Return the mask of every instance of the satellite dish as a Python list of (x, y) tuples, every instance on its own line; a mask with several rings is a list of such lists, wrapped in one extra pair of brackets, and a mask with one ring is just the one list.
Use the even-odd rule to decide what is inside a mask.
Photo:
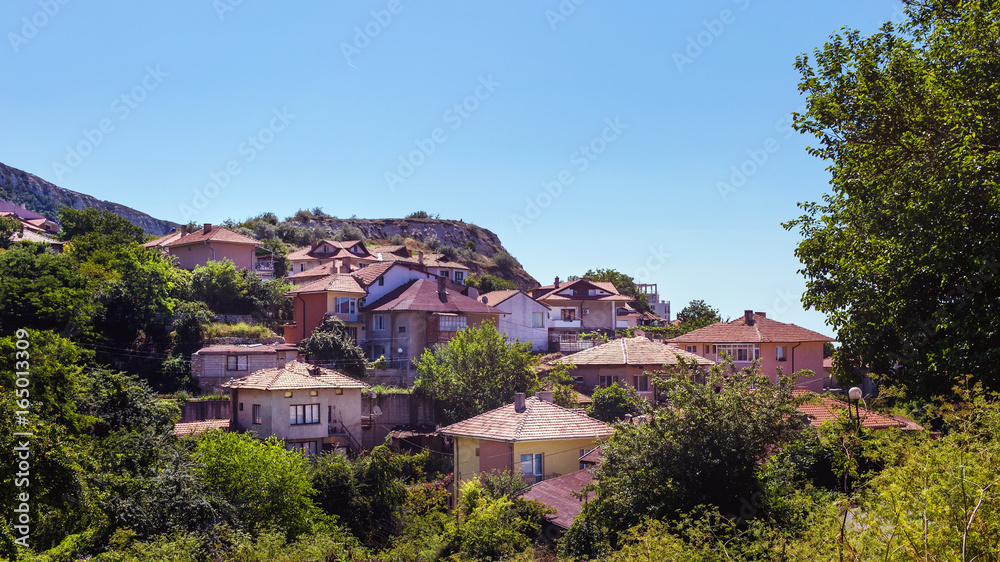
[(488, 298), (487, 296), (483, 296), (481, 300), (484, 304), (488, 304)]
[(375, 405), (372, 411), (372, 415), (377, 416), (381, 416), (382, 412), (381, 408), (377, 405)]

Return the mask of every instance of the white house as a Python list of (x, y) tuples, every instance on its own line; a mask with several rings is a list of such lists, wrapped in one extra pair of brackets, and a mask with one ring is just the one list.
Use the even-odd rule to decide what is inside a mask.
[(543, 351), (547, 349), (548, 343), (549, 314), (550, 308), (518, 290), (501, 290), (484, 294), (478, 298), (484, 303), (509, 313), (500, 317), (498, 329), (502, 333), (506, 333), (509, 340), (517, 339), (522, 342), (531, 342), (533, 351)]

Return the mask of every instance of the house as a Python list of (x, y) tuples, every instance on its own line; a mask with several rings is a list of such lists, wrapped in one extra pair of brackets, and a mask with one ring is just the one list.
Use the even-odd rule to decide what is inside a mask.
[(46, 225), (43, 221), (56, 225), (55, 231), (59, 229), (57, 224), (44, 218), (35, 220), (26, 219), (11, 211), (0, 211), (0, 217), (6, 217), (11, 218), (20, 222), (22, 228), (22, 232), (12, 234), (10, 238), (11, 242), (20, 242), (25, 241), (45, 244), (49, 245), (51, 249), (57, 253), (61, 253), (65, 242), (54, 239), (48, 235), (54, 230), (46, 230)]
[(498, 327), (501, 333), (505, 333), (510, 341), (516, 339), (522, 342), (531, 343), (532, 351), (542, 351), (548, 349), (548, 334), (549, 314), (550, 310), (548, 306), (533, 299), (526, 294), (518, 290), (501, 290), (487, 293), (480, 296), (480, 301), (508, 313), (500, 318)]
[(450, 285), (444, 277), (434, 279), (417, 279), (409, 281), (379, 296), (375, 291), (368, 298), (369, 304), (364, 307), (367, 338), (362, 342), (367, 353), (374, 359), (384, 355), (391, 368), (411, 370), (412, 359), (419, 356), (425, 348), (448, 341), (460, 330), (486, 322), (498, 323), (499, 317), (507, 313), (502, 310), (477, 300), (478, 295), (472, 287), (472, 296), (462, 295), (460, 286)]
[(590, 417), (579, 411), (563, 408), (552, 403), (552, 392), (540, 392), (537, 397), (526, 398), (524, 393), (516, 393), (512, 403), (440, 429), (440, 433), (453, 439), (455, 481), (460, 484), (482, 473), (509, 471), (522, 476), (526, 483), (534, 483), (580, 470), (580, 457), (596, 446), (598, 440), (608, 438), (612, 431), (608, 425)]
[(671, 310), (670, 305), (670, 301), (662, 301), (658, 292), (658, 284), (637, 284), (637, 288), (639, 292), (646, 295), (653, 314), (662, 320), (662, 325), (666, 325), (670, 323)]
[(433, 275), (446, 278), (458, 285), (464, 285), (466, 279), (471, 271), (468, 267), (441, 254), (426, 254), (419, 252), (415, 262), (412, 259), (406, 260), (417, 265)]
[(33, 211), (27, 210), (25, 204), (18, 205), (7, 201), (0, 201), (0, 216), (12, 216), (19, 219), (33, 231), (45, 234), (54, 234), (59, 232), (59, 223)]
[(621, 338), (560, 358), (552, 363), (559, 364), (573, 364), (577, 368), (571, 371), (577, 383), (587, 388), (605, 388), (613, 384), (634, 387), (640, 395), (650, 400), (655, 400), (655, 391), (651, 383), (649, 374), (668, 366), (677, 365), (680, 359), (706, 369), (713, 365), (713, 361), (686, 351), (674, 345), (654, 341), (641, 337)]
[(722, 362), (723, 354), (729, 355), (737, 368), (748, 367), (753, 360), (760, 359), (762, 372), (776, 382), (779, 368), (787, 377), (806, 369), (812, 371), (812, 376), (796, 378), (796, 386), (822, 393), (825, 374), (823, 366), (823, 343), (835, 340), (822, 334), (791, 324), (780, 322), (767, 318), (765, 313), (746, 310), (743, 316), (730, 322), (719, 322), (682, 335), (666, 341), (683, 347), (687, 351), (718, 362)]
[(202, 228), (189, 233), (187, 226), (181, 226), (181, 230), (172, 232), (144, 244), (145, 247), (158, 249), (177, 258), (177, 266), (188, 271), (212, 261), (231, 260), (237, 269), (255, 271), (256, 257), (256, 248), (262, 244), (257, 240), (223, 227), (205, 223)]
[(840, 400), (823, 396), (807, 391), (796, 391), (796, 396), (806, 396), (806, 402), (798, 406), (798, 410), (809, 418), (811, 425), (819, 425), (825, 422), (837, 420), (846, 407), (850, 409), (850, 415), (858, 415), (862, 426), (869, 429), (880, 430), (894, 428), (904, 431), (924, 431), (923, 427), (903, 416), (882, 414), (863, 407), (858, 407), (856, 413), (853, 405), (848, 404)]
[(298, 353), (297, 346), (285, 344), (270, 345), (251, 344), (247, 345), (207, 345), (191, 355), (191, 367), (192, 377), (202, 392), (211, 393), (219, 391), (223, 383), (233, 378), (241, 377), (259, 370), (278, 368), (295, 359)]
[(385, 245), (381, 246), (376, 246), (369, 248), (370, 254), (380, 261), (392, 261), (400, 259), (400, 258), (405, 259), (412, 257), (412, 252), (404, 245)]
[(556, 277), (553, 285), (537, 288), (531, 293), (534, 299), (550, 308), (552, 312), (549, 327), (550, 351), (574, 352), (592, 346), (592, 342), (579, 340), (579, 334), (586, 332), (597, 332), (611, 335), (616, 329), (628, 327), (628, 321), (618, 319), (618, 309), (623, 308), (632, 298), (619, 294), (612, 283), (595, 281), (585, 278), (563, 283)]
[(261, 439), (273, 436), (284, 440), (288, 449), (301, 451), (308, 456), (326, 450), (349, 448), (359, 453), (361, 439), (362, 393), (368, 389), (368, 385), (334, 370), (310, 365), (297, 361), (292, 361), (279, 368), (266, 369), (223, 383), (223, 387), (229, 389), (232, 406), (231, 431), (254, 431)]
[(337, 262), (337, 264), (344, 267), (346, 271), (351, 271), (379, 261), (370, 253), (362, 240), (337, 241), (326, 239), (288, 254), (287, 258), (290, 263), (290, 273), (296, 273), (303, 272), (313, 268)]

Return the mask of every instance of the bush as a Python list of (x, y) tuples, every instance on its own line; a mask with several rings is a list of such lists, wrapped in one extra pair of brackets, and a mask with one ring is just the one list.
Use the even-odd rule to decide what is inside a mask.
[(635, 415), (639, 413), (640, 408), (644, 401), (633, 387), (614, 385), (599, 389), (592, 394), (592, 403), (587, 410), (587, 415), (608, 423), (622, 420), (628, 415)]
[(444, 257), (451, 261), (455, 261), (459, 256), (459, 249), (453, 246), (449, 245), (442, 245), (438, 250)]
[(432, 217), (425, 211), (416, 211), (406, 215), (405, 219), (427, 219)]
[(344, 223), (333, 238), (338, 241), (355, 240), (363, 240), (364, 236), (360, 229), (348, 223)]
[(430, 250), (435, 251), (442, 245), (436, 234), (433, 233), (423, 238), (423, 242)]
[(492, 258), (493, 263), (498, 267), (505, 269), (509, 271), (518, 268), (520, 265), (517, 260), (506, 251), (499, 251)]
[(267, 327), (262, 325), (253, 325), (242, 322), (231, 324), (214, 322), (205, 326), (205, 336), (209, 339), (215, 339), (229, 337), (252, 339), (262, 339), (277, 336), (274, 332)]

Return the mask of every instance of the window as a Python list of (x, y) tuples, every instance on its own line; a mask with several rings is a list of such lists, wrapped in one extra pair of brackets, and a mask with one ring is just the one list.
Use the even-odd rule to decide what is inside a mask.
[(316, 390), (311, 390), (309, 393), (311, 397), (315, 397), (318, 396), (318, 391)]
[(599, 387), (606, 388), (613, 384), (617, 384), (621, 381), (619, 376), (608, 376), (601, 375), (599, 378)]
[(405, 333), (406, 331), (406, 326), (399, 326), (398, 331), (398, 333)]
[(284, 394), (285, 398), (291, 398), (293, 397), (293, 393), (290, 391), (286, 391)]
[(335, 302), (335, 313), (352, 315), (356, 314), (356, 303), (357, 299), (344, 297), (336, 297)]
[(776, 346), (776, 357), (777, 361), (787, 361), (786, 354), (786, 346)]
[(456, 283), (463, 283), (464, 277), (464, 272), (460, 271), (455, 271), (454, 274), (454, 279)]
[(637, 375), (633, 377), (635, 389), (639, 392), (649, 392), (649, 375)]
[[(588, 468), (587, 463), (580, 461), (579, 464), (579, 469), (582, 470)], [(586, 449), (580, 449), (579, 451), (580, 453), (578, 458), (582, 458), (586, 455), (587, 451)]]
[(560, 310), (561, 316), (561, 321), (576, 321), (576, 309), (569, 308), (565, 308)]
[(290, 425), (316, 424), (320, 423), (320, 404), (309, 404), (307, 405), (294, 405), (290, 406)]
[(526, 478), (533, 478), (536, 483), (543, 480), (543, 458), (542, 454), (521, 454), (521, 466), (522, 476)]
[(262, 424), (261, 405), (257, 404), (252, 404), (252, 423), (257, 425)]
[(378, 286), (384, 286), (384, 277), (380, 276), (378, 279)]
[(706, 355), (707, 356), (710, 352), (710, 346), (707, 344), (705, 344), (704, 347), (704, 355)]
[(723, 344), (712, 346), (716, 354), (716, 360), (721, 362), (723, 352), (729, 355), (737, 362), (748, 362), (759, 357), (759, 347), (755, 344)]
[(227, 357), (227, 364), (226, 369), (229, 371), (248, 371), (248, 355), (231, 355)]
[(693, 353), (697, 353), (697, 345), (689, 345), (684, 349), (688, 352)]
[(383, 314), (377, 314), (373, 316), (373, 331), (381, 331), (385, 330), (385, 319)]
[(480, 449), (481, 448), (477, 447), (475, 449), (475, 456), (479, 457), (480, 455)]
[(532, 328), (540, 328), (544, 326), (544, 321), (543, 312), (532, 312)]
[(287, 443), (285, 449), (300, 452), (307, 457), (309, 456), (317, 454), (317, 443), (314, 441), (310, 441), (306, 442)]
[(439, 316), (439, 331), (458, 331), (467, 327), (467, 317), (463, 316)]
[(243, 411), (243, 403), (239, 403), (239, 408), (238, 406), (239, 411)]

